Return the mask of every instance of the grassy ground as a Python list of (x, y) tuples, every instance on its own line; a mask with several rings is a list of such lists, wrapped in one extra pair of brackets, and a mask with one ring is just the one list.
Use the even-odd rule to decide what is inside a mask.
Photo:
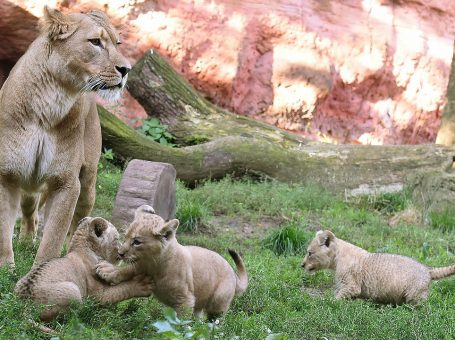
[[(227, 248), (231, 247), (242, 252), (250, 278), (249, 288), (243, 296), (235, 298), (232, 307), (218, 325), (208, 325), (198, 321), (191, 322), (192, 331), (203, 331), (214, 326), (211, 338), (228, 339), (236, 336), (242, 339), (264, 339), (271, 333), (280, 333), (283, 339), (451, 339), (455, 338), (455, 277), (434, 282), (428, 302), (418, 308), (407, 306), (380, 306), (368, 301), (336, 301), (332, 295), (333, 273), (321, 272), (311, 275), (304, 273), (300, 267), (306, 244), (319, 228), (329, 228), (337, 235), (370, 251), (397, 253), (410, 256), (430, 266), (444, 266), (455, 262), (455, 232), (453, 215), (434, 215), (428, 226), (412, 222), (399, 222), (394, 228), (388, 225), (389, 219), (410, 209), (407, 196), (403, 193), (346, 202), (319, 189), (268, 182), (235, 181), (227, 179), (219, 182), (208, 182), (191, 191), (179, 183), (177, 192), (178, 202), (177, 216), (181, 221), (178, 237), (181, 243), (200, 245), (214, 250), (227, 257)], [(162, 305), (152, 298), (126, 301), (113, 306), (101, 307), (89, 300), (80, 306), (76, 306), (66, 315), (48, 325), (60, 339), (105, 339), (160, 338), (153, 324), (158, 320), (164, 320)], [(4, 268), (0, 269), (0, 338), (51, 338), (30, 325), (29, 319), (37, 320), (39, 307), (16, 298), (12, 293), (16, 281), (30, 269), (37, 247), (15, 242), (16, 270), (11, 272)], [(120, 170), (106, 165), (99, 173), (96, 206), (92, 215), (110, 218), (117, 187), (121, 177)], [(176, 325), (180, 331), (185, 327)]]

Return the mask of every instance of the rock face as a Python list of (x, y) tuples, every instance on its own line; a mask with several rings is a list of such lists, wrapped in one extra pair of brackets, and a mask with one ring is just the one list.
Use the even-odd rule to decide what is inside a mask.
[[(269, 2), (254, 0), (239, 1), (235, 0), (118, 0), (66, 0), (48, 2), (65, 10), (84, 10), (95, 7), (105, 11), (118, 26), (122, 26), (123, 51), (134, 63), (148, 48), (155, 48), (199, 90), (216, 103), (237, 113), (255, 117), (289, 130), (317, 139), (339, 143), (390, 144), (434, 142), (438, 130), (449, 77), (455, 33), (455, 2), (442, 0), (351, 0), (341, 1), (319, 0), (284, 0)], [(144, 116), (144, 112), (127, 98), (123, 115), (129, 120)], [(35, 0), (10, 0), (37, 15), (38, 9)], [(3, 16), (0, 20), (0, 35), (3, 35), (2, 25)]]
[(123, 175), (116, 198), (115, 206), (113, 210), (112, 223), (123, 231), (134, 219), (134, 213), (137, 208), (143, 204), (147, 204), (152, 206), (157, 214), (167, 220), (174, 218), (176, 209), (175, 185), (176, 171), (172, 165), (165, 163), (154, 162), (139, 160), (132, 160), (128, 165)]

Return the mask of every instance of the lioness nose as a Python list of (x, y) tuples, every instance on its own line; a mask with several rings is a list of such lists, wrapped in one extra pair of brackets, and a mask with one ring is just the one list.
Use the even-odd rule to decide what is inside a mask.
[(115, 66), (115, 68), (119, 71), (122, 76), (122, 78), (126, 76), (126, 74), (132, 69), (127, 67), (121, 66)]
[(125, 253), (121, 251), (118, 251), (118, 255), (123, 258), (124, 257)]

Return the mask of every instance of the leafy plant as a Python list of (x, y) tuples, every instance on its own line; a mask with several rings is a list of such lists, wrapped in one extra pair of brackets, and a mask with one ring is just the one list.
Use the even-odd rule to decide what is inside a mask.
[(101, 154), (100, 161), (98, 164), (98, 169), (104, 169), (109, 163), (113, 162), (115, 157), (114, 153), (112, 149), (108, 149), (104, 147), (102, 152)]
[(291, 223), (281, 228), (273, 230), (268, 236), (264, 239), (263, 244), (266, 248), (270, 249), (277, 255), (294, 255), (303, 253), (306, 245), (313, 235), (295, 223)]
[(163, 124), (156, 118), (150, 118), (144, 120), (142, 125), (139, 129), (140, 132), (158, 142), (163, 145), (176, 146), (172, 142), (175, 138), (167, 131), (168, 125)]
[(180, 320), (177, 316), (175, 311), (171, 308), (165, 308), (163, 313), (166, 320), (156, 321), (153, 325), (156, 329), (161, 339), (171, 339), (175, 340), (184, 339), (221, 339), (222, 334), (217, 335), (218, 326), (218, 320), (212, 323), (195, 322), (190, 320)]

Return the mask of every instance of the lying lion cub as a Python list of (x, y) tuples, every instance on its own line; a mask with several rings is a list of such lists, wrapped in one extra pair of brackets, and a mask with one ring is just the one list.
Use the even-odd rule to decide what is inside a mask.
[(23, 298), (30, 298), (36, 302), (50, 305), (42, 312), (40, 317), (44, 321), (51, 320), (68, 307), (71, 301), (81, 302), (83, 297), (92, 296), (102, 303), (112, 303), (135, 297), (149, 296), (152, 291), (148, 280), (135, 278), (130, 281), (115, 286), (111, 286), (99, 280), (95, 273), (95, 266), (100, 259), (115, 261), (118, 256), (118, 233), (115, 227), (107, 221), (99, 217), (95, 218), (86, 217), (81, 221), (72, 239), (68, 253), (65, 257), (52, 259), (34, 268), (16, 284), (15, 293)]
[(415, 304), (427, 300), (430, 286), (432, 280), (439, 279), (455, 274), (455, 265), (441, 268), (430, 268), (408, 257), (393, 254), (371, 253), (367, 251), (335, 237), (333, 233), (327, 230), (317, 232), (315, 237), (308, 246), (308, 251), (301, 266), (310, 272), (325, 269), (335, 269), (335, 286), (336, 298), (361, 298), (370, 299), (377, 302), (394, 304), (409, 303)]
[(175, 236), (180, 221), (174, 219), (166, 223), (160, 216), (156, 215), (152, 207), (144, 205), (136, 209), (134, 222), (129, 226), (126, 235), (126, 240), (118, 254), (130, 264), (125, 267), (116, 267), (106, 262), (101, 262), (97, 267), (97, 274), (107, 282), (116, 283), (129, 279), (136, 274), (147, 274), (154, 283), (153, 293), (161, 302), (174, 308), (179, 314), (186, 308), (191, 308), (195, 314), (200, 316), (204, 310), (210, 320), (226, 312), (234, 296), (242, 293), (246, 290), (248, 280), (242, 258), (234, 251), (228, 250), (237, 265), (238, 277), (225, 259), (218, 254), (210, 250), (194, 246), (183, 246), (178, 243)]

